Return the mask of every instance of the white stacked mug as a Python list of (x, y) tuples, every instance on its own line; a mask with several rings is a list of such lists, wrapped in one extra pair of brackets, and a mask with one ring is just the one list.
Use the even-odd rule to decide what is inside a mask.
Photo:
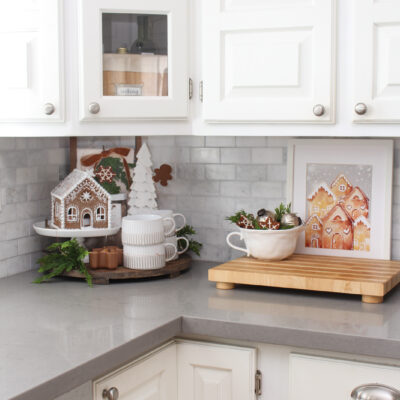
[[(135, 215), (124, 217), (122, 221), (122, 239), (124, 255), (124, 266), (131, 269), (138, 269), (147, 270), (163, 268), (167, 262), (177, 257), (178, 252), (176, 245), (165, 241), (166, 235), (171, 234), (176, 231), (176, 225), (174, 220), (170, 217), (163, 218), (159, 215), (148, 214), (146, 215)], [(167, 249), (169, 250), (167, 255)]]
[[(174, 244), (177, 249), (178, 247), (178, 241), (184, 241), (185, 245), (183, 249), (174, 253), (173, 248), (169, 247), (166, 248), (167, 258), (172, 257), (171, 261), (178, 259), (178, 256), (182, 254), (188, 250), (189, 246), (189, 240), (185, 237), (178, 237), (177, 234), (186, 224), (186, 219), (184, 215), (179, 213), (175, 213), (171, 210), (138, 209), (134, 211), (141, 215), (148, 215), (146, 214), (158, 215), (162, 217), (164, 222), (164, 225), (167, 231), (165, 233), (165, 243), (170, 243)], [(178, 227), (175, 222), (175, 218), (179, 218), (182, 220), (182, 224)]]

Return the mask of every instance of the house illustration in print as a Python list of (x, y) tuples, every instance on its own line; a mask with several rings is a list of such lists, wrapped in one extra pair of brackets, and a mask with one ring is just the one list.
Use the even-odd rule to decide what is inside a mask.
[(353, 250), (353, 223), (352, 219), (342, 206), (341, 204), (337, 204), (323, 219), (322, 240), (322, 248), (327, 248), (347, 250)]
[(308, 217), (305, 228), (305, 246), (313, 248), (338, 249), (345, 250), (370, 251), (370, 239), (371, 227), (368, 219), (369, 215), (369, 199), (359, 186), (354, 186), (344, 174), (340, 174), (329, 186), (324, 183), (318, 184), (307, 199)]
[(354, 220), (361, 216), (368, 218), (369, 214), (369, 199), (365, 194), (359, 187), (355, 187), (351, 192), (344, 200), (344, 204), (347, 212), (351, 215)]
[(331, 189), (335, 196), (338, 202), (340, 202), (352, 191), (353, 187), (344, 174), (340, 174), (333, 182), (331, 185)]
[(90, 229), (109, 228), (111, 225), (111, 195), (101, 186), (86, 172), (75, 169), (51, 192), (52, 213), (51, 220), (52, 227), (63, 229)]
[(332, 191), (326, 184), (323, 183), (318, 186), (315, 189), (308, 197), (307, 202), (308, 200), (308, 215), (317, 215), (318, 217), (322, 217), (327, 214), (334, 205), (336, 201), (336, 197)]
[(320, 248), (322, 247), (321, 243), (322, 237), (323, 222), (322, 221), (317, 214), (313, 214), (307, 222), (305, 229), (306, 247)]

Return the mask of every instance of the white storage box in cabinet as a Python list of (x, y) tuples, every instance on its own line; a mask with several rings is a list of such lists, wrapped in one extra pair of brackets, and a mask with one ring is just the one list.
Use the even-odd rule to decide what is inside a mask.
[(345, 400), (350, 399), (351, 392), (357, 386), (368, 383), (376, 383), (388, 385), (396, 388), (400, 388), (400, 367), (392, 366), (381, 364), (359, 362), (340, 359), (319, 357), (296, 354), (290, 354), (290, 377), (289, 400), (301, 400), (305, 399), (310, 400), (336, 400), (341, 399)]

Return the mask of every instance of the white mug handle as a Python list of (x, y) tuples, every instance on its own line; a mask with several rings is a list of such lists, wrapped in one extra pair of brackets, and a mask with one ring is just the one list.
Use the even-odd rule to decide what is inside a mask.
[(170, 243), (166, 242), (168, 243), (164, 243), (164, 247), (167, 248), (168, 246), (172, 246), (174, 250), (174, 252), (170, 257), (166, 258), (166, 262), (168, 262), (172, 260), (178, 253), (177, 248), (174, 243)]
[(232, 244), (229, 239), (233, 236), (239, 236), (241, 240), (243, 240), (242, 236), (240, 232), (232, 232), (227, 235), (226, 241), (229, 246), (235, 249), (246, 253), (247, 257), (249, 254), (249, 253), (248, 249), (239, 247)]
[(162, 219), (164, 220), (162, 221), (170, 221), (172, 224), (172, 226), (170, 230), (166, 232), (164, 228), (164, 233), (167, 237), (176, 231), (176, 224), (174, 219), (170, 217), (166, 217)]
[(184, 249), (177, 252), (178, 255), (182, 254), (188, 250), (189, 246), (189, 240), (185, 237), (178, 237), (177, 240), (178, 243), (180, 239), (181, 240), (182, 240), (186, 242), (186, 245)]
[(174, 213), (173, 215), (174, 219), (176, 217), (181, 217), (183, 221), (183, 224), (179, 227), (176, 228), (176, 231), (178, 231), (182, 229), (186, 224), (186, 219), (184, 215), (179, 213)]

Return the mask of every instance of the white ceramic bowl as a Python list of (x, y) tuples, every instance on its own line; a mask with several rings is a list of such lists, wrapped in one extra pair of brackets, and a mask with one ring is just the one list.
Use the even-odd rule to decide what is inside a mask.
[[(273, 261), (282, 260), (292, 255), (296, 248), (298, 236), (304, 231), (304, 226), (302, 225), (291, 229), (283, 230), (265, 230), (247, 229), (239, 228), (241, 232), (232, 232), (227, 236), (226, 240), (229, 246), (237, 250), (242, 251), (248, 256), (260, 259)], [(241, 240), (244, 240), (246, 248), (242, 248), (234, 245), (229, 241), (232, 236), (239, 236)]]

